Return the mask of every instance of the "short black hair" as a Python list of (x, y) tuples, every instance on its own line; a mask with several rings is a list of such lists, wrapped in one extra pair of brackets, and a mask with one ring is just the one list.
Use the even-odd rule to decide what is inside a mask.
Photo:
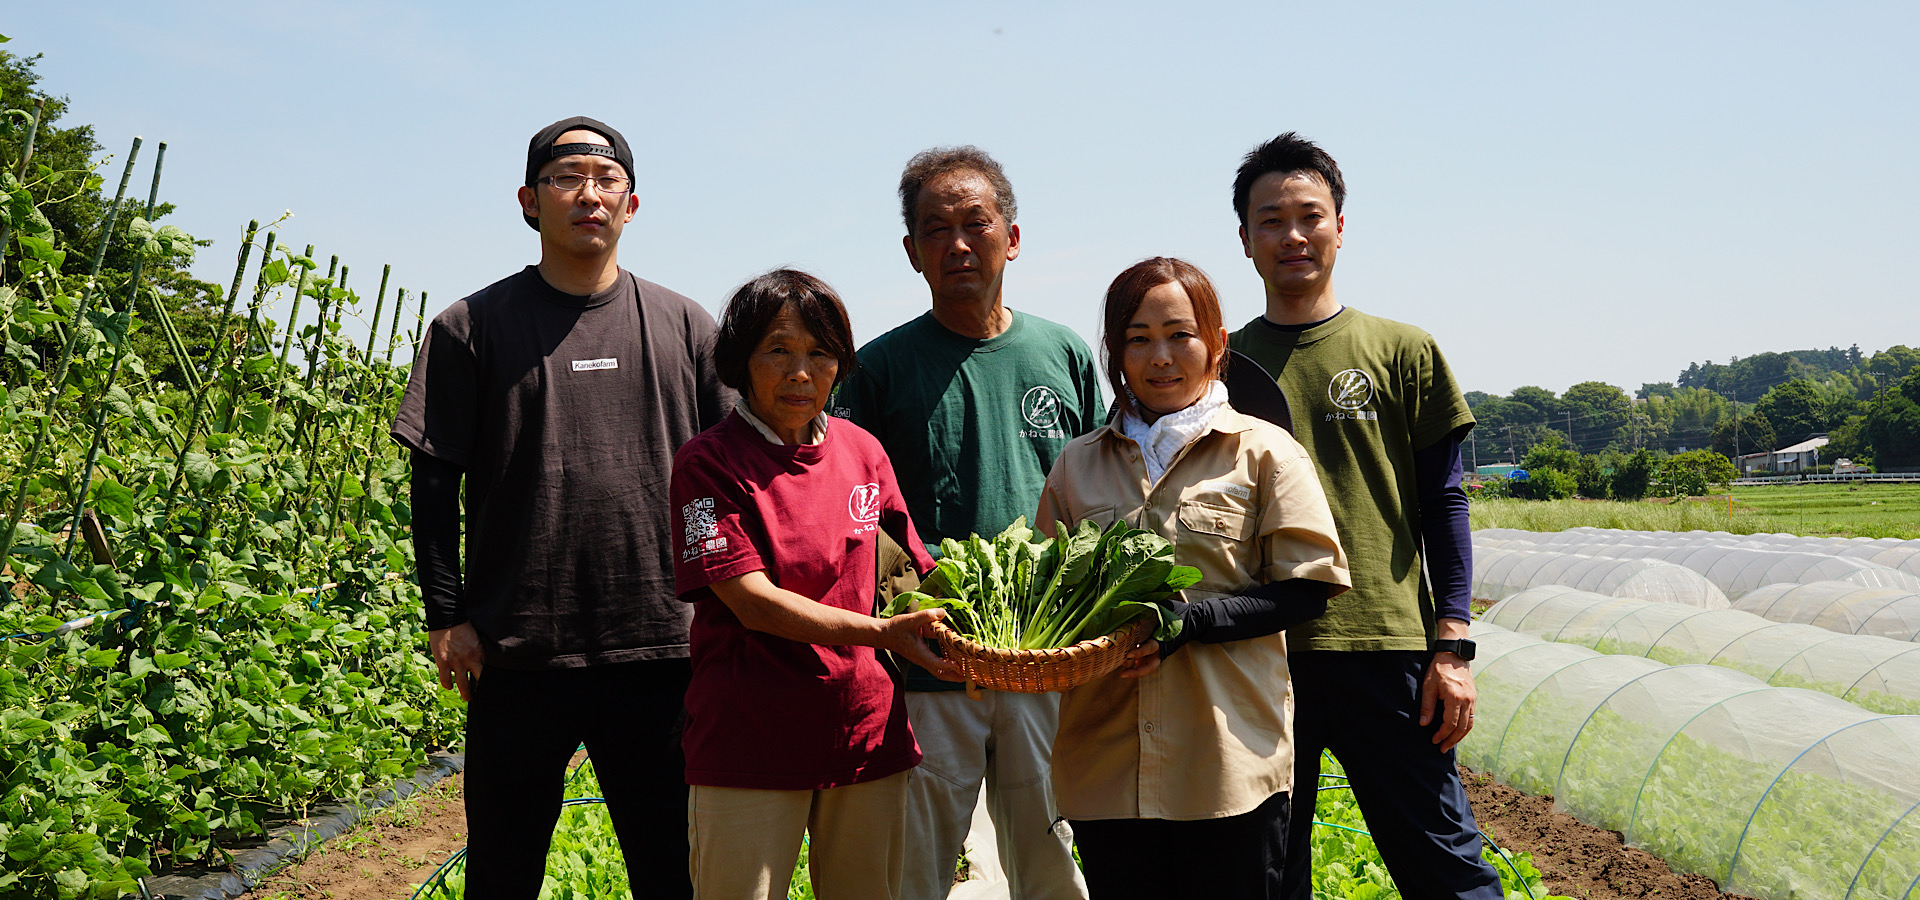
[(1250, 151), (1245, 157), (1237, 173), (1234, 186), (1233, 204), (1241, 226), (1247, 226), (1251, 187), (1261, 177), (1269, 173), (1285, 173), (1306, 172), (1314, 174), (1328, 186), (1332, 195), (1336, 216), (1342, 213), (1346, 191), (1343, 178), (1335, 160), (1315, 143), (1291, 131), (1282, 134)]
[(791, 304), (806, 328), (823, 349), (835, 356), (839, 364), (835, 387), (853, 373), (856, 363), (854, 341), (845, 305), (832, 288), (818, 277), (796, 269), (780, 268), (756, 277), (739, 288), (731, 297), (720, 321), (713, 354), (714, 365), (721, 382), (744, 395), (749, 391), (748, 361), (778, 313)]
[(916, 154), (903, 170), (898, 189), (903, 218), (908, 233), (913, 233), (919, 194), (926, 184), (937, 176), (956, 171), (972, 172), (984, 178), (994, 191), (996, 204), (1003, 219), (1010, 224), (1017, 218), (1017, 202), (1011, 185), (1000, 164), (982, 149), (971, 145), (954, 147), (934, 147)]

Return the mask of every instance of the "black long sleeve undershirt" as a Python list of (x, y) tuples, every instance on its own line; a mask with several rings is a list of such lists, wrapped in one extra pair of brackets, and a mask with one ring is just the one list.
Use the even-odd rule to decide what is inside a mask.
[(427, 628), (439, 630), (465, 623), (469, 618), (465, 609), (461, 570), (460, 492), (463, 470), (460, 466), (415, 449), (411, 454), (411, 498), (412, 528), (418, 574), (422, 590)]
[(1188, 603), (1175, 603), (1183, 623), (1180, 634), (1161, 644), (1160, 655), (1164, 659), (1188, 642), (1221, 643), (1271, 635), (1325, 614), (1331, 584), (1306, 579), (1291, 579), (1251, 587), (1242, 594), (1214, 597)]

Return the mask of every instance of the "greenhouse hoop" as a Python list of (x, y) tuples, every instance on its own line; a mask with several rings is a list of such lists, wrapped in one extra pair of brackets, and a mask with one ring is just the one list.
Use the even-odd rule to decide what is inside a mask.
[[(1878, 716), (1847, 725), (1810, 744), (1799, 752), (1776, 773), (1755, 803), (1740, 834), (1728, 863), (1726, 875), (1722, 882), (1730, 880), (1737, 869), (1746, 838), (1755, 817), (1781, 778), (1788, 772), (1808, 753), (1840, 734), (1857, 727), (1895, 717), (1889, 716)], [(1862, 857), (1863, 868), (1867, 857)], [(1856, 881), (1860, 870), (1856, 870), (1855, 877)], [(1896, 826), (1901, 819), (1896, 819)]]
[[(1663, 669), (1641, 675), (1621, 685), (1612, 692), (1587, 715), (1576, 734), (1583, 733), (1591, 722), (1594, 716), (1607, 707), (1614, 697), (1622, 691), (1648, 677), (1669, 670)], [(1565, 774), (1572, 758), (1572, 751), (1577, 744), (1577, 740), (1570, 743), (1562, 761), (1561, 772), (1556, 784), (1555, 797), (1564, 797), (1564, 782)], [(1753, 688), (1725, 698), (1714, 705), (1727, 699), (1769, 689), (1764, 683), (1757, 683)], [(1690, 716), (1688, 723), (1683, 723), (1663, 742), (1662, 751), (1692, 720)], [(1634, 808), (1630, 810), (1624, 825), (1630, 826), (1638, 806), (1638, 790), (1636, 796)], [(1701, 664), (1691, 664), (1687, 666), (1673, 666), (1672, 669), (1678, 669), (1696, 667), (1715, 669), (1720, 668)], [(1644, 789), (1647, 776), (1643, 776), (1641, 790)], [(1694, 713), (1695, 718), (1706, 710)], [(1625, 827), (1621, 829), (1624, 838)], [(1658, 759), (1658, 752), (1654, 758)]]
[[(1866, 862), (1871, 861), (1880, 848), (1901, 824), (1914, 814), (1915, 810), (1920, 810), (1920, 801), (1916, 801), (1914, 805), (1909, 807), (1907, 811), (1893, 821), (1869, 850), (1860, 868), (1855, 873), (1849, 885), (1846, 897), (1851, 898), (1859, 885), (1859, 881), (1866, 868)], [(1915, 884), (1920, 886), (1920, 875), (1917, 875)], [(1914, 885), (1910, 885), (1907, 893), (1911, 895)]]

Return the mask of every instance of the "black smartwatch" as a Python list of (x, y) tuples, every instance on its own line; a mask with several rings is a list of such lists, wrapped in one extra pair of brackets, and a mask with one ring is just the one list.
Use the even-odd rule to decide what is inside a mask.
[(1472, 661), (1475, 656), (1475, 642), (1469, 639), (1444, 639), (1434, 641), (1433, 648), (1435, 652), (1450, 652), (1455, 654), (1465, 661)]

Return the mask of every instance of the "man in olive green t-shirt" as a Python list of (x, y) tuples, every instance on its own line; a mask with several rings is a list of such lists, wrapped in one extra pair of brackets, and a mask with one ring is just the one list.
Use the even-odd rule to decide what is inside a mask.
[(1350, 566), (1353, 589), (1330, 604), (1325, 616), (1286, 632), (1296, 693), (1294, 803), (1280, 896), (1300, 900), (1311, 898), (1310, 837), (1322, 749), (1337, 756), (1395, 883), (1405, 898), (1503, 898), (1498, 875), (1480, 856), (1481, 839), (1455, 765), (1453, 747), (1471, 731), (1475, 693), (1470, 668), (1470, 541), (1458, 443), (1475, 422), (1432, 336), (1416, 328), (1343, 307), (1335, 297), (1331, 275), (1344, 230), (1344, 181), (1334, 160), (1313, 143), (1288, 132), (1248, 153), (1236, 177), (1234, 201), (1244, 250), (1264, 280), (1266, 313), (1231, 336), (1230, 344), (1272, 372), (1289, 401), (1296, 432), (1321, 477)]
[[(837, 411), (875, 435), (888, 453), (917, 531), (926, 540), (996, 535), (1021, 516), (1033, 516), (1051, 464), (1070, 441), (1098, 426), (1102, 412), (1098, 373), (1084, 342), (1064, 326), (1005, 308), (1001, 291), (1005, 265), (1020, 252), (1014, 193), (999, 164), (976, 147), (930, 149), (912, 158), (900, 179), (905, 251), (932, 293), (932, 310), (859, 349), (859, 368), (840, 390)], [(1058, 695), (989, 692), (978, 702), (915, 667), (906, 676), (908, 716), (925, 758), (909, 775), (904, 900), (938, 900), (945, 897), (984, 782), (1000, 855), (1013, 897), (1037, 900), (1084, 900), (1087, 889), (1072, 856), (1071, 829), (1055, 815), (1049, 760), (1058, 718)]]

